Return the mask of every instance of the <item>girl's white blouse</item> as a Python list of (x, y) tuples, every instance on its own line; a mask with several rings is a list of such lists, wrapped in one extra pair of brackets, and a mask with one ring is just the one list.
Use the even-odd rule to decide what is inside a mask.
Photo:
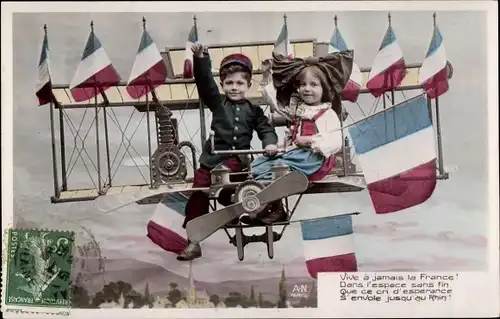
[[(312, 150), (322, 154), (326, 157), (336, 154), (342, 149), (343, 143), (342, 139), (341, 122), (337, 115), (331, 108), (331, 103), (324, 103), (315, 106), (311, 106), (304, 103), (297, 98), (292, 97), (288, 106), (279, 105), (276, 98), (276, 91), (272, 81), (265, 84), (261, 84), (260, 90), (263, 97), (274, 111), (292, 121), (295, 119), (311, 119), (320, 111), (326, 110), (315, 122), (319, 133), (312, 136)], [(290, 132), (287, 132), (284, 148), (295, 148), (296, 147), (293, 143)]]

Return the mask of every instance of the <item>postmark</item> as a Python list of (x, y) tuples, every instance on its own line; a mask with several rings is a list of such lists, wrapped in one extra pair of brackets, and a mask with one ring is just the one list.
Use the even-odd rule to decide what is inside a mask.
[[(103, 257), (99, 244), (91, 231), (86, 227), (79, 225), (80, 230), (75, 234), (75, 253), (73, 261), (72, 288), (78, 286), (86, 288), (86, 285), (93, 282), (98, 276), (103, 276), (105, 269), (105, 257)], [(102, 284), (104, 284), (104, 278), (101, 278)]]
[(6, 231), (7, 251), (5, 255), (7, 260), (4, 275), (6, 279), (4, 294), (6, 305), (14, 306), (67, 308), (71, 307), (71, 279), (75, 234), (71, 231), (13, 228)]

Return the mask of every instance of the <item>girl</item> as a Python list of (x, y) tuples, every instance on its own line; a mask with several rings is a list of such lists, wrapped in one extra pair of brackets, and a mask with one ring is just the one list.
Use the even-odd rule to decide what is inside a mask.
[[(296, 58), (289, 60), (273, 53), (273, 61), (267, 60), (263, 62), (263, 78), (261, 84), (261, 89), (263, 96), (274, 111), (285, 117), (292, 124), (285, 137), (285, 143), (280, 147), (285, 149), (285, 153), (275, 157), (268, 157), (264, 156), (256, 158), (252, 164), (253, 175), (256, 180), (272, 179), (271, 167), (276, 164), (286, 164), (290, 170), (297, 170), (308, 176), (309, 182), (320, 180), (332, 171), (336, 163), (335, 154), (340, 151), (343, 145), (340, 118), (342, 116), (341, 93), (350, 78), (353, 61), (352, 51), (345, 51), (329, 54), (322, 58), (311, 57), (304, 59)], [(254, 224), (269, 223), (285, 220), (288, 216), (281, 206), (281, 201), (277, 202), (262, 216), (257, 216), (261, 222), (251, 221), (246, 217), (241, 218), (242, 222)]]

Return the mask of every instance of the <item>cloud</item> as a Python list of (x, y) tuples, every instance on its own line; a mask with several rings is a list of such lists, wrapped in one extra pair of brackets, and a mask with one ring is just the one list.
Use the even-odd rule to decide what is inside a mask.
[(362, 234), (369, 234), (377, 236), (394, 236), (399, 234), (403, 234), (407, 233), (407, 229), (418, 226), (420, 224), (417, 222), (413, 222), (386, 222), (382, 224), (363, 224), (354, 226), (354, 232)]
[(469, 236), (462, 236), (452, 231), (443, 231), (436, 234), (431, 235), (427, 234), (412, 234), (405, 237), (398, 237), (390, 239), (393, 241), (406, 241), (425, 240), (434, 241), (447, 244), (450, 243), (461, 244), (466, 246), (485, 247), (487, 246), (487, 237), (479, 235)]

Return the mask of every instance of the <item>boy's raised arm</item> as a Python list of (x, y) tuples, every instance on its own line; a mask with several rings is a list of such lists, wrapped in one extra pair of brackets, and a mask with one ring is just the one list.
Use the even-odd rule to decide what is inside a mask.
[(199, 95), (205, 105), (213, 112), (220, 104), (221, 99), (221, 95), (218, 87), (213, 77), (211, 66), (210, 57), (208, 53), (204, 53), (202, 45), (197, 45), (193, 47), (193, 60), (194, 76), (196, 85), (198, 89)]

